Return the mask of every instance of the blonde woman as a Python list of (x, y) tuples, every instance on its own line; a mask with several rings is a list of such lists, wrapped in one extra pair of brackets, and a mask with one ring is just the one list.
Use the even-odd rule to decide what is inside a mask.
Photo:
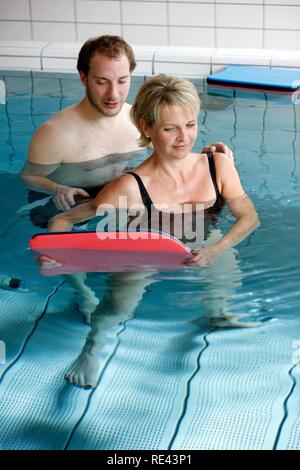
[[(73, 224), (94, 217), (98, 208), (109, 204), (120, 209), (120, 200), (125, 201), (128, 211), (140, 204), (146, 211), (140, 222), (143, 228), (161, 228), (157, 214), (170, 212), (176, 221), (171, 225), (175, 228), (196, 214), (203, 219), (205, 241), (196, 238), (196, 249), (193, 259), (189, 262), (190, 266), (207, 267), (206, 274), (213, 281), (207, 283), (207, 290), (203, 303), (208, 317), (217, 319), (217, 326), (257, 326), (257, 324), (239, 322), (236, 315), (231, 315), (226, 308), (227, 291), (236, 287), (240, 281), (237, 275), (230, 281), (230, 273), (239, 272), (235, 258), (233, 247), (250, 234), (260, 223), (253, 204), (244, 191), (233, 162), (219, 153), (209, 154), (199, 154), (191, 152), (198, 132), (197, 119), (200, 107), (199, 97), (192, 83), (181, 78), (161, 75), (149, 79), (140, 87), (131, 112), (134, 123), (140, 132), (140, 146), (152, 144), (153, 152), (144, 162), (132, 171), (121, 176), (106, 186), (93, 201), (58, 215), (52, 219), (49, 229), (53, 231), (70, 230)], [(99, 373), (99, 352), (102, 347), (104, 334), (111, 325), (124, 320), (132, 315), (146, 288), (153, 280), (150, 273), (118, 273), (110, 279), (110, 288), (93, 315), (92, 328), (82, 352), (66, 376), (69, 382), (79, 386), (92, 387), (96, 385)], [(214, 225), (218, 213), (226, 202), (228, 204), (236, 221), (227, 233), (223, 235)]]

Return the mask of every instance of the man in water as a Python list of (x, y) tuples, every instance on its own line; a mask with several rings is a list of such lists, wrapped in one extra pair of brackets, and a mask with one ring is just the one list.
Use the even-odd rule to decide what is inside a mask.
[(120, 175), (140, 150), (137, 143), (138, 133), (129, 116), (131, 106), (125, 102), (129, 91), (131, 74), (136, 64), (132, 49), (122, 38), (115, 36), (102, 36), (87, 41), (80, 50), (77, 65), (81, 81), (85, 89), (85, 95), (82, 101), (57, 113), (43, 124), (34, 134), (30, 143), (28, 160), (21, 173), (22, 180), (30, 188), (43, 193), (53, 194), (50, 208), (39, 210), (45, 218), (40, 220), (31, 213), (33, 222), (37, 225), (46, 227), (49, 219), (58, 210), (66, 210), (75, 205), (77, 200), (95, 196), (101, 186)]

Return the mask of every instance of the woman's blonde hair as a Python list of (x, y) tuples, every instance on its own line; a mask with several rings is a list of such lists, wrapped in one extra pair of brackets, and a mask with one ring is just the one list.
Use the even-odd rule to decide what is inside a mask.
[(197, 116), (200, 109), (200, 100), (195, 87), (192, 83), (182, 78), (160, 74), (149, 79), (140, 87), (131, 110), (131, 118), (141, 134), (139, 141), (140, 146), (144, 147), (150, 143), (151, 139), (144, 135), (141, 128), (141, 118), (143, 118), (147, 126), (151, 127), (156, 122), (160, 122), (160, 114), (162, 110), (170, 106), (179, 106), (184, 108), (189, 107)]

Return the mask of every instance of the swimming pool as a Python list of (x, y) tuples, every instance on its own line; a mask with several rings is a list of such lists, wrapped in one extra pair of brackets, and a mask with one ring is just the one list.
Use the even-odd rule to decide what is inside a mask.
[[(27, 247), (29, 239), (37, 231), (28, 219), (26, 191), (16, 177), (26, 157), (27, 145), (34, 130), (52, 113), (78, 100), (83, 92), (77, 76), (18, 72), (0, 72), (0, 79), (6, 83), (7, 99), (0, 107), (1, 245), (1, 272), (24, 280), (24, 288), (12, 291), (0, 289), (0, 339), (5, 346), (0, 362), (0, 449), (300, 449), (300, 371), (299, 278), (300, 271), (299, 238), (300, 220), (299, 177), (300, 138), (299, 134), (300, 106), (292, 103), (290, 96), (219, 88), (203, 94), (201, 81), (196, 83), (202, 96), (200, 131), (196, 149), (215, 140), (226, 142), (234, 151), (237, 167), (245, 189), (253, 199), (261, 219), (261, 227), (238, 247), (237, 263), (242, 283), (227, 296), (233, 313), (249, 313), (249, 320), (262, 322), (259, 328), (214, 328), (203, 316), (202, 300), (205, 282), (202, 271), (188, 269), (184, 272), (160, 273), (148, 289), (133, 316), (116, 321), (103, 331), (101, 377), (95, 390), (82, 390), (66, 383), (63, 376), (83, 346), (90, 327), (84, 324), (74, 302), (74, 292), (62, 277), (42, 279)], [(90, 274), (87, 282), (101, 298), (105, 289), (106, 274)], [(223, 232), (233, 220), (225, 210), (218, 225)], [(135, 76), (130, 99), (143, 79)]]

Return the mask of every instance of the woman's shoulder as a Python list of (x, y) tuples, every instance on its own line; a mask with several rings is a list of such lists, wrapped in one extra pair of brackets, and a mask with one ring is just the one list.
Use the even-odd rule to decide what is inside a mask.
[(217, 180), (223, 180), (223, 179), (228, 177), (228, 175), (232, 173), (236, 173), (236, 169), (233, 160), (231, 160), (228, 156), (223, 153), (219, 152), (214, 152), (214, 153), (210, 155), (208, 154), (204, 154), (204, 158), (208, 161), (210, 158), (213, 159), (213, 165), (215, 169)]
[(223, 153), (215, 153), (213, 154), (216, 171), (216, 176), (221, 188), (221, 193), (222, 197), (226, 200), (230, 200), (236, 197), (240, 196), (244, 194), (244, 190), (241, 184), (239, 176), (233, 161)]
[(219, 152), (215, 152), (212, 154), (215, 165), (221, 167), (221, 168), (234, 167), (234, 162), (228, 156), (223, 153)]
[(191, 153), (191, 156), (194, 158), (198, 158), (199, 160), (200, 161), (204, 162), (208, 161), (211, 156), (216, 163), (224, 161), (232, 162), (232, 160), (227, 156), (223, 153), (219, 152), (216, 152), (212, 153)]
[(193, 158), (197, 158), (199, 164), (204, 164), (206, 167), (209, 162), (210, 159), (212, 159), (215, 166), (217, 170), (219, 166), (221, 170), (223, 166), (225, 169), (228, 165), (232, 165), (232, 161), (225, 154), (218, 152), (214, 152), (213, 154), (203, 153), (198, 154), (194, 153), (191, 154)]
[(192, 162), (193, 160), (196, 165), (202, 165), (203, 163), (205, 164), (207, 160), (207, 154), (203, 153), (198, 153), (192, 152), (191, 154), (190, 152), (190, 158)]
[(111, 192), (115, 192), (127, 194), (134, 194), (135, 184), (134, 186), (134, 181), (133, 177), (129, 173), (125, 173), (106, 185), (104, 189)]
[(126, 173), (106, 185), (96, 197), (95, 200), (95, 204), (98, 205), (104, 203), (110, 203), (119, 207), (124, 204), (128, 204), (130, 205), (139, 202), (139, 192), (137, 187), (134, 183), (133, 177), (127, 173)]

